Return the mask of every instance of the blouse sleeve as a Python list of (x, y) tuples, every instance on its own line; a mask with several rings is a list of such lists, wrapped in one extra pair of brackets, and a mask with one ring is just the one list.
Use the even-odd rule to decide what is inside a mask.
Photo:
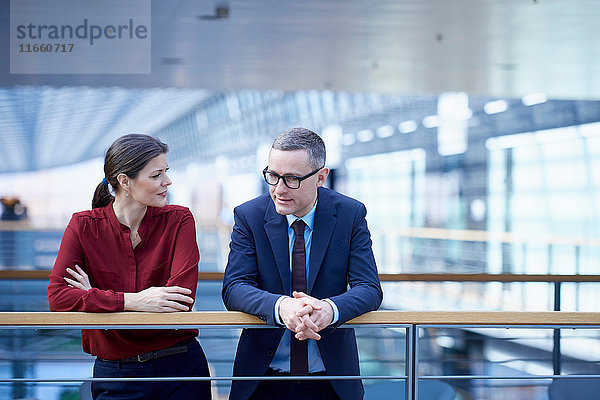
[(179, 225), (175, 241), (174, 253), (170, 269), (170, 276), (165, 286), (178, 286), (187, 288), (192, 291), (190, 297), (195, 298), (196, 289), (198, 280), (198, 265), (200, 257), (196, 239), (196, 232), (194, 218), (187, 208)]
[(57, 258), (49, 278), (48, 295), (50, 311), (73, 311), (96, 312), (114, 312), (123, 310), (124, 302), (123, 293), (110, 290), (102, 290), (94, 288), (87, 291), (69, 286), (63, 278), (71, 276), (66, 272), (66, 268), (74, 269), (76, 264), (86, 271), (77, 217), (74, 216), (69, 223), (63, 235)]

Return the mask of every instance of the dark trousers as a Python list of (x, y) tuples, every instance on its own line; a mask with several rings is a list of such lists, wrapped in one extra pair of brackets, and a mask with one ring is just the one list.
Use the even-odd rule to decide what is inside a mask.
[[(180, 377), (209, 376), (208, 365), (203, 351), (198, 342), (194, 340), (189, 346), (186, 353), (176, 354), (142, 362), (96, 360), (94, 366), (94, 377)], [(92, 382), (92, 389), (93, 399), (100, 400), (127, 399), (131, 400), (136, 399), (177, 400), (182, 399), (211, 400), (211, 394), (210, 381), (179, 381), (141, 382), (129, 381), (127, 382)]]
[[(249, 400), (271, 400), (275, 399), (280, 400), (340, 400), (335, 392), (330, 382), (326, 380), (269, 380), (267, 381), (261, 381)], [(285, 372), (278, 372), (268, 368), (266, 376), (290, 376), (290, 374)], [(323, 374), (313, 374), (316, 375), (325, 375)]]

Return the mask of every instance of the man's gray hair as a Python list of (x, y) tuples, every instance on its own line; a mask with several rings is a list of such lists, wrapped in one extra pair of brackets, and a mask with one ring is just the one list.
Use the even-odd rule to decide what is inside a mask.
[(306, 150), (309, 157), (309, 164), (313, 169), (317, 169), (323, 167), (326, 161), (326, 151), (324, 142), (321, 137), (314, 132), (305, 128), (298, 127), (285, 130), (275, 139), (272, 145), (272, 149), (283, 150)]

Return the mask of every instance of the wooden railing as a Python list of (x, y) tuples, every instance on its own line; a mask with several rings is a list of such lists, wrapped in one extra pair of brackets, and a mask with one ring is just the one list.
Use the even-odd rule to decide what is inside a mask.
[[(97, 313), (73, 312), (0, 312), (0, 327), (75, 327), (98, 326), (108, 327), (139, 326), (255, 326), (265, 325), (264, 322), (253, 316), (239, 312), (212, 311), (204, 312), (155, 313), (143, 312)], [(347, 322), (348, 325), (486, 325), (512, 326), (523, 325), (541, 326), (556, 325), (579, 326), (600, 326), (600, 312), (563, 312), (559, 311), (537, 312), (477, 311), (373, 311)]]

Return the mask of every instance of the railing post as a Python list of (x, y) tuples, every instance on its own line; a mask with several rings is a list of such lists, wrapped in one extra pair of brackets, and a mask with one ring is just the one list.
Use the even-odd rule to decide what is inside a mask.
[[(553, 334), (553, 365), (554, 375), (561, 375), (561, 333), (560, 329), (554, 329)], [(561, 282), (557, 280), (554, 284), (554, 311), (560, 311), (561, 307)]]
[[(580, 265), (581, 249), (580, 245), (576, 245), (575, 248), (575, 274), (578, 275), (580, 274)], [(579, 282), (575, 282), (575, 311), (579, 311), (580, 310), (579, 301), (580, 283)]]
[(406, 376), (407, 376), (405, 384), (405, 400), (417, 400), (418, 372), (418, 328), (414, 323), (406, 327)]

